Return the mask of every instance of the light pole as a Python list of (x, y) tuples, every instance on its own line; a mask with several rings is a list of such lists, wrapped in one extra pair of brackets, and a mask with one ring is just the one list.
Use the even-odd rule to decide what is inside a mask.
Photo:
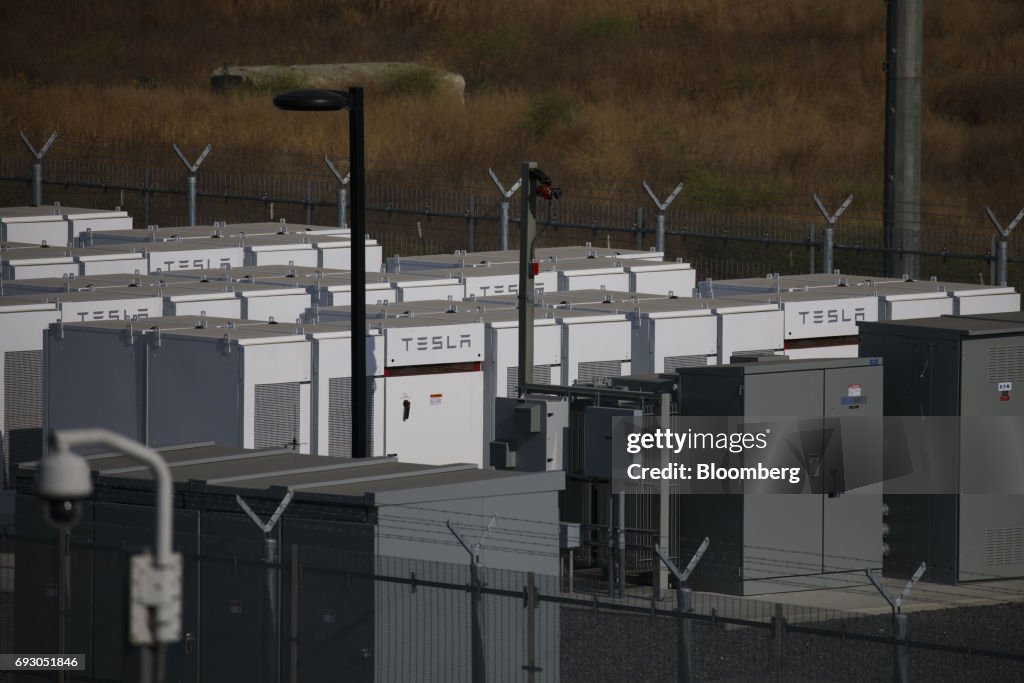
[(352, 391), (351, 401), (352, 413), (352, 457), (367, 457), (366, 410), (366, 363), (365, 340), (366, 329), (365, 302), (365, 159), (363, 93), (362, 87), (351, 87), (346, 91), (312, 89), (293, 91), (275, 96), (273, 102), (277, 108), (289, 111), (328, 111), (349, 110), (349, 131), (351, 226), (351, 285), (352, 333), (351, 353)]
[(167, 464), (157, 452), (121, 435), (103, 429), (81, 429), (51, 432), (51, 453), (41, 460), (37, 474), (38, 494), (48, 502), (48, 517), (65, 530), (75, 521), (79, 502), (92, 494), (88, 466), (82, 457), (72, 452), (75, 447), (102, 446), (117, 451), (149, 468), (153, 477), (155, 493), (155, 536), (153, 554), (148, 551), (132, 556), (130, 563), (130, 585), (129, 642), (140, 648), (140, 682), (163, 681), (163, 653), (165, 644), (180, 641), (182, 601), (182, 555), (173, 551), (173, 481)]

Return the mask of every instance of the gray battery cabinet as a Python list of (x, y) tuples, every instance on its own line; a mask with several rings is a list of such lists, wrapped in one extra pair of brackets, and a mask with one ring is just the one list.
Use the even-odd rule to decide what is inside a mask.
[(1024, 325), (1011, 320), (949, 317), (882, 323), (860, 324), (860, 353), (885, 357), (885, 402), (888, 415), (935, 416), (929, 425), (928, 461), (941, 465), (941, 478), (931, 475), (932, 494), (895, 492), (891, 481), (886, 484), (887, 523), (890, 529), (885, 570), (891, 576), (906, 576), (923, 561), (928, 565), (927, 580), (952, 584), (970, 581), (1024, 576), (1024, 484), (1024, 361)]
[(743, 424), (747, 432), (760, 430), (755, 424), (771, 424), (774, 432), (765, 451), (746, 451), (744, 465), (761, 461), (767, 466), (800, 464), (803, 478), (798, 486), (764, 486), (762, 482), (691, 482), (691, 493), (677, 496), (681, 557), (689, 557), (704, 537), (710, 538), (710, 547), (689, 582), (694, 589), (744, 595), (837, 587), (864, 583), (864, 569), (882, 567), (881, 423), (883, 368), (879, 358), (799, 359), (773, 363), (746, 363), (678, 369), (680, 414), (696, 420), (699, 415), (720, 426)]

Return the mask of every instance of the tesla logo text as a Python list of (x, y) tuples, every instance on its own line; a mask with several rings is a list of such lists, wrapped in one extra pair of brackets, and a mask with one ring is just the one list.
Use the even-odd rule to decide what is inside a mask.
[(450, 349), (472, 348), (472, 339), (470, 334), (462, 334), (457, 336), (449, 335), (425, 336), (402, 338), (406, 351), (413, 350), (420, 351)]
[(230, 257), (221, 257), (217, 265), (213, 267), (211, 259), (186, 259), (170, 260), (162, 262), (165, 271), (192, 269), (209, 269), (219, 267), (234, 265)]
[(865, 310), (862, 306), (853, 309), (852, 317), (848, 310), (844, 309), (830, 309), (824, 310), (802, 311), (798, 312), (802, 324), (820, 324), (846, 322), (851, 322), (865, 319)]
[(141, 308), (135, 313), (131, 313), (127, 310), (101, 310), (89, 312), (78, 312), (77, 314), (83, 322), (89, 320), (120, 320), (143, 319), (148, 318), (148, 308)]

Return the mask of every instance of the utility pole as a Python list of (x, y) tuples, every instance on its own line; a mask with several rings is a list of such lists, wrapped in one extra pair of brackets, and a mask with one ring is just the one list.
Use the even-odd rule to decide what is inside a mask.
[(899, 253), (903, 250), (916, 251), (921, 249), (920, 228), (923, 30), (923, 0), (886, 0), (887, 16), (886, 51), (883, 66), (886, 73), (883, 232), (884, 246), (894, 250), (885, 253), (885, 275), (894, 276), (904, 273), (916, 280), (920, 275), (919, 254)]
[(518, 300), (519, 312), (518, 385), (522, 394), (526, 385), (533, 383), (534, 347), (534, 311), (535, 297), (534, 280), (538, 268), (535, 261), (536, 219), (536, 181), (533, 173), (537, 168), (536, 162), (524, 162), (522, 166), (522, 174), (519, 182), (523, 189), (520, 225), (520, 270)]

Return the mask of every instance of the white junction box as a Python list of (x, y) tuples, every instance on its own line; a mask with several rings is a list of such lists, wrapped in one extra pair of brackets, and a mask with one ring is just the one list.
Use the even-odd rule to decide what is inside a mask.
[(81, 234), (88, 232), (101, 232), (119, 230), (131, 230), (134, 222), (127, 212), (119, 209), (115, 210), (106, 210), (71, 207), (60, 207), (59, 210), (69, 225), (69, 244), (76, 244)]
[(315, 268), (319, 266), (319, 252), (303, 236), (281, 235), (247, 237), (243, 241), (246, 266), (277, 265), (290, 265)]
[(125, 252), (100, 248), (77, 248), (70, 251), (75, 260), (79, 265), (79, 275), (86, 276), (108, 274), (130, 274), (135, 273), (148, 274), (148, 260), (141, 254)]

